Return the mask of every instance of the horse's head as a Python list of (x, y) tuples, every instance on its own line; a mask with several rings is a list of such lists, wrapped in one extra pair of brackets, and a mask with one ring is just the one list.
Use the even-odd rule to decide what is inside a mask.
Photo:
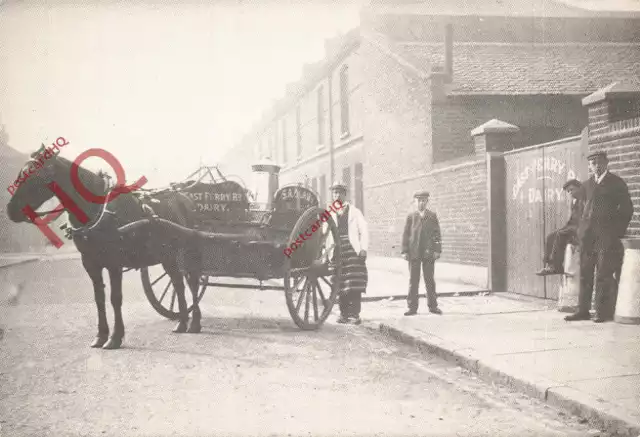
[(59, 160), (58, 154), (48, 149), (43, 145), (40, 149), (30, 155), (30, 158), (20, 170), (16, 179), (9, 188), (12, 196), (7, 206), (7, 214), (10, 220), (14, 222), (21, 222), (28, 221), (28, 217), (22, 211), (25, 206), (29, 205), (32, 209), (37, 210), (41, 205), (54, 196), (54, 192), (47, 185), (58, 180), (65, 167)]

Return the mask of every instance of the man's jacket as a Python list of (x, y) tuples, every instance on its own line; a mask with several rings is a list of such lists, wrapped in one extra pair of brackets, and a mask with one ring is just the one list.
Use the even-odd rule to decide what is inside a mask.
[[(407, 217), (403, 235), (402, 246), (402, 254), (408, 254), (409, 260), (418, 260), (432, 258), (434, 253), (441, 253), (441, 235), (439, 223), (437, 216), (434, 212), (427, 210), (423, 219), (417, 211), (410, 213)], [(423, 240), (421, 247), (420, 240), (422, 235)]]
[(579, 195), (578, 198), (573, 201), (571, 208), (571, 214), (568, 222), (558, 231), (564, 234), (571, 234), (574, 239), (577, 235), (577, 233), (584, 206), (584, 199), (582, 195)]
[(598, 241), (599, 245), (606, 247), (619, 241), (625, 234), (633, 213), (633, 206), (626, 183), (617, 175), (608, 172), (598, 185), (593, 176), (583, 183), (585, 202), (584, 209), (578, 229), (578, 236), (581, 242)]

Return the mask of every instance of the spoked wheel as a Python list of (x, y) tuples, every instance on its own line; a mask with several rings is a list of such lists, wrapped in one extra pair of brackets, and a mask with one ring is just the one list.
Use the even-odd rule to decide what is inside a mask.
[[(177, 294), (168, 274), (162, 265), (158, 264), (150, 267), (141, 268), (141, 278), (145, 294), (154, 309), (161, 315), (171, 320), (177, 320), (179, 317), (179, 311), (177, 299)], [(187, 302), (189, 314), (193, 309), (193, 300), (192, 295), (187, 283), (187, 277), (184, 278), (185, 290), (185, 298)], [(198, 302), (199, 303), (207, 287), (207, 278), (205, 277), (199, 281)]]
[(313, 207), (303, 213), (296, 223), (288, 241), (289, 247), (304, 236), (305, 240), (285, 259), (284, 268), (284, 282), (286, 302), (293, 321), (303, 330), (314, 330), (319, 328), (329, 316), (337, 298), (340, 288), (342, 262), (337, 225), (331, 216), (327, 221), (327, 229), (323, 233), (321, 217), (325, 213), (321, 208)]

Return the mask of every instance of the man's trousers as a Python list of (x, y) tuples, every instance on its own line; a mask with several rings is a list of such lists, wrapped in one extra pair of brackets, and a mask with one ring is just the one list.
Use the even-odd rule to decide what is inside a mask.
[(417, 311), (419, 304), (419, 291), (420, 273), (422, 268), (426, 290), (428, 309), (433, 310), (438, 307), (437, 302), (436, 285), (434, 277), (435, 260), (432, 258), (429, 259), (419, 260), (408, 260), (410, 276), (409, 290), (407, 300), (409, 310)]
[(547, 236), (546, 240), (544, 257), (543, 262), (549, 265), (553, 268), (559, 271), (563, 271), (563, 265), (566, 247), (574, 235), (570, 232), (554, 231)]
[(624, 253), (622, 243), (618, 240), (605, 246), (592, 242), (581, 244), (581, 283), (579, 299), (579, 312), (585, 314), (590, 311), (594, 286), (594, 270), (595, 272), (595, 316), (607, 320), (612, 320), (614, 316), (617, 297), (618, 285)]

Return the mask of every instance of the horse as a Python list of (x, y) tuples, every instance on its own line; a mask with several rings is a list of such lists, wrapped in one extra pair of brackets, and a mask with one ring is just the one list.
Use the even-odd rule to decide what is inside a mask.
[[(52, 158), (37, 164), (39, 168), (18, 186), (7, 206), (7, 214), (10, 220), (17, 223), (31, 221), (22, 210), (27, 204), (35, 211), (56, 195), (48, 186), (54, 181), (81, 211), (69, 210), (70, 237), (81, 254), (82, 265), (91, 279), (98, 316), (98, 333), (91, 344), (92, 348), (117, 349), (121, 347), (125, 333), (122, 311), (122, 280), (123, 268), (139, 268), (162, 264), (172, 282), (177, 294), (180, 316), (173, 333), (199, 333), (201, 329), (201, 314), (197, 299), (198, 285), (201, 274), (198, 262), (187, 262), (185, 277), (193, 297), (193, 312), (190, 325), (182, 272), (179, 267), (180, 253), (186, 260), (198, 256), (196, 244), (183, 236), (169, 233), (159, 227), (147, 226), (141, 232), (137, 226), (133, 232), (122, 233), (122, 228), (153, 216), (167, 223), (175, 223), (185, 228), (192, 228), (194, 223), (193, 202), (186, 196), (176, 190), (167, 190), (153, 196), (151, 205), (140, 200), (135, 192), (128, 192), (117, 185), (110, 190), (107, 175), (94, 173), (82, 167), (78, 167), (78, 179), (93, 195), (105, 195), (105, 202), (97, 203), (87, 200), (75, 190), (71, 178), (72, 162), (56, 154)], [(104, 269), (108, 270), (111, 289), (110, 298), (114, 313), (114, 329), (110, 337), (105, 308), (105, 287), (102, 274)], [(35, 164), (42, 149), (31, 154), (19, 175)], [(39, 217), (52, 213), (56, 210), (35, 213)], [(86, 214), (84, 221), (78, 217), (80, 211)]]

